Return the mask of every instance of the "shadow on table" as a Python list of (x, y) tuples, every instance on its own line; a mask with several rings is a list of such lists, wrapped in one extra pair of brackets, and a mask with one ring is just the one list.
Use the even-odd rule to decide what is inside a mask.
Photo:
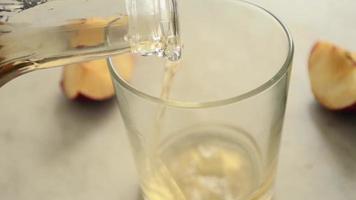
[(104, 125), (112, 115), (113, 111), (118, 108), (116, 108), (114, 100), (109, 100), (102, 102), (92, 102), (84, 101), (80, 102), (67, 100), (63, 97), (61, 97), (54, 109), (55, 114), (58, 121), (56, 130), (59, 130), (58, 135), (60, 142), (55, 144), (52, 154), (67, 152), (76, 146), (92, 134), (94, 133), (98, 133), (98, 129), (102, 128)]
[(310, 106), (310, 111), (312, 115), (312, 119), (314, 120), (328, 146), (330, 151), (334, 156), (335, 162), (339, 163), (339, 165), (343, 172), (348, 176), (352, 175), (356, 177), (356, 114), (350, 113), (345, 113), (328, 111), (315, 103)]

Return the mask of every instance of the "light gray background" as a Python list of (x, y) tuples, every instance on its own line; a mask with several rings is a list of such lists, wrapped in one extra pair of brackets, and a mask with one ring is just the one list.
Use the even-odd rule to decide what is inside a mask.
[[(124, 129), (119, 112), (113, 101), (103, 105), (83, 105), (69, 102), (63, 96), (59, 88), (59, 83), (61, 72), (59, 68), (29, 74), (19, 78), (0, 89), (0, 200), (91, 200), (104, 199), (109, 200), (136, 199), (123, 193), (136, 189), (129, 180), (130, 174), (134, 172), (126, 150), (127, 145), (124, 134)], [(356, 52), (356, 0), (300, 0), (296, 1), (278, 0), (255, 0), (273, 12), (289, 25), (296, 44), (296, 51), (283, 137), (275, 200), (332, 200), (336, 199), (349, 200), (356, 200), (356, 115), (336, 114), (321, 109), (315, 102), (311, 93), (307, 73), (307, 58), (313, 43), (319, 39), (330, 40)]]

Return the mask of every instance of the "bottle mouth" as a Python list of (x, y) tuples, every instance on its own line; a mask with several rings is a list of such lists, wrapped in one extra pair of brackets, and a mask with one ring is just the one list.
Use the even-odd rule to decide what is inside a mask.
[(149, 1), (145, 0), (126, 0), (126, 7), (128, 15), (129, 27), (128, 34), (125, 39), (130, 43), (132, 53), (139, 54), (145, 56), (153, 55), (166, 58), (172, 61), (180, 59), (182, 47), (180, 37), (177, 5), (176, 0), (153, 0)]

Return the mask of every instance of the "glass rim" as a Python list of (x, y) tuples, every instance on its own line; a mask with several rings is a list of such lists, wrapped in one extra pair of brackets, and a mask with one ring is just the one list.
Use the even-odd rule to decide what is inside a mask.
[(291, 35), (286, 25), (276, 16), (268, 10), (257, 4), (249, 2), (245, 0), (233, 0), (247, 5), (252, 6), (267, 14), (275, 20), (278, 21), (277, 22), (283, 30), (288, 41), (288, 53), (286, 58), (284, 62), (278, 71), (270, 79), (258, 86), (248, 91), (238, 95), (223, 99), (216, 100), (212, 101), (201, 102), (183, 101), (167, 99), (167, 100), (157, 97), (141, 91), (136, 88), (129, 83), (119, 75), (113, 66), (114, 64), (111, 57), (108, 57), (107, 60), (111, 74), (122, 86), (131, 92), (135, 95), (145, 99), (159, 104), (163, 104), (167, 106), (181, 108), (188, 108), (195, 109), (201, 108), (216, 107), (230, 104), (242, 101), (257, 95), (265, 91), (270, 88), (284, 76), (290, 69), (294, 54), (294, 43)]

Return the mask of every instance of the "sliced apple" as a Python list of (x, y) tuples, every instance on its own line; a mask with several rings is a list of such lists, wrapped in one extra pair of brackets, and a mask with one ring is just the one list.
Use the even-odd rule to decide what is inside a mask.
[[(105, 59), (90, 61), (82, 63), (69, 65), (64, 67), (61, 84), (64, 94), (70, 99), (81, 99), (99, 101), (109, 99), (114, 96), (114, 90), (107, 64)], [(105, 34), (103, 29), (116, 18), (92, 18), (90, 19), (85, 19), (72, 22), (65, 26), (70, 34), (69, 45), (72, 48), (79, 48), (90, 47), (100, 45), (105, 42), (104, 39)], [(113, 57), (114, 64), (121, 76), (127, 80), (131, 77), (131, 73), (133, 64), (133, 57), (129, 54), (125, 54)], [(121, 18), (115, 21), (115, 25), (120, 25), (120, 23), (126, 23), (127, 18)]]
[(313, 93), (320, 104), (330, 110), (351, 110), (356, 108), (356, 54), (353, 54), (348, 51), (327, 42), (318, 42), (313, 48), (309, 60), (309, 75)]
[[(70, 99), (84, 99), (89, 100), (100, 101), (112, 98), (115, 94), (114, 89), (106, 61), (105, 59), (92, 61), (65, 66), (63, 70), (61, 85), (65, 95)], [(129, 54), (124, 54), (119, 56), (115, 56), (113, 60), (116, 67), (121, 76), (127, 80), (131, 77), (132, 68), (133, 64), (133, 57)]]

